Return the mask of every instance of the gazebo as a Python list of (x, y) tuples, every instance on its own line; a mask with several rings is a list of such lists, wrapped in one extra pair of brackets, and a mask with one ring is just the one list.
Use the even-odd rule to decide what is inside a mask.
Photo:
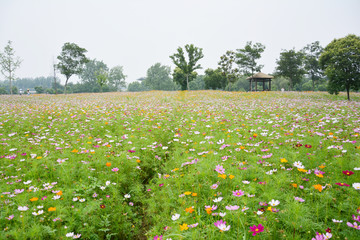
[(253, 84), (251, 83), (255, 82), (255, 91), (257, 91), (257, 88), (258, 82), (262, 82), (263, 84), (263, 91), (265, 91), (265, 82), (269, 82), (267, 90), (266, 88), (267, 91), (271, 91), (271, 79), (275, 77), (262, 73), (261, 72), (254, 74), (254, 75), (247, 78), (248, 81), (249, 79), (250, 85), (250, 91), (253, 91)]

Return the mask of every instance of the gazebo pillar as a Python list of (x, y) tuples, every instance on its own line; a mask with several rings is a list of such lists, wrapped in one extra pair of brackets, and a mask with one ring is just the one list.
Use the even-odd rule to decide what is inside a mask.
[(255, 79), (255, 91), (257, 91), (257, 79)]
[(263, 81), (263, 92), (265, 89), (265, 81)]
[(250, 91), (252, 91), (252, 79), (250, 79)]
[(269, 91), (271, 91), (271, 80), (269, 80)]

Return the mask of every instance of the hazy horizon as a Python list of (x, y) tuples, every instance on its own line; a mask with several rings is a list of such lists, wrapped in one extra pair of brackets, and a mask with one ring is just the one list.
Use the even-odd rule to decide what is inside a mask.
[[(216, 68), (221, 55), (227, 51), (243, 48), (247, 41), (263, 43), (266, 47), (259, 62), (264, 65), (262, 72), (273, 73), (282, 48), (288, 50), (294, 48), (298, 50), (317, 40), (324, 47), (334, 39), (344, 37), (349, 34), (360, 35), (360, 1), (354, 0), (339, 1), (333, 0), (305, 1), (289, 1), (285, 0), (271, 1), (262, 0), (248, 1), (225, 0), (221, 1), (211, 0), (155, 0), (151, 1), (141, 0), (124, 1), (60, 0), (46, 1), (0, 0), (0, 52), (4, 49), (8, 40), (12, 41), (15, 52), (23, 61), (16, 73), (18, 78), (48, 76), (53, 75), (52, 63), (60, 53), (62, 45), (66, 42), (73, 42), (86, 49), (89, 58), (103, 61), (110, 68), (118, 65), (123, 66), (127, 82), (131, 82), (141, 77), (145, 77), (148, 68), (158, 62), (174, 69), (174, 65), (169, 56), (175, 53), (177, 48), (191, 43), (198, 47), (203, 48), (204, 58), (199, 61), (203, 69), (197, 72), (202, 73), (208, 68)], [(65, 78), (57, 72), (63, 83)], [(71, 76), (70, 82), (75, 82), (76, 78)]]

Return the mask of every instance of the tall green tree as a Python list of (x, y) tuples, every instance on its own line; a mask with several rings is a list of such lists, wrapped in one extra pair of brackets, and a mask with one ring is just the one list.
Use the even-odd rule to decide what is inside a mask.
[(236, 58), (236, 63), (238, 64), (240, 72), (241, 72), (245, 75), (253, 75), (257, 72), (260, 72), (263, 67), (264, 66), (259, 64), (258, 65), (257, 60), (261, 58), (261, 53), (263, 53), (265, 49), (265, 46), (260, 43), (254, 43), (254, 45), (251, 41), (246, 43), (245, 47), (242, 49), (237, 49)]
[[(192, 79), (190, 77), (196, 69), (201, 69), (201, 65), (196, 63), (204, 56), (202, 52), (202, 48), (195, 47), (193, 44), (188, 44), (186, 45), (185, 46), (185, 50), (187, 54), (187, 59), (186, 59), (184, 51), (181, 47), (178, 48), (176, 53), (171, 56), (170, 57), (175, 65), (180, 69), (182, 70), (186, 77), (186, 82), (187, 90), (191, 90), (189, 88), (189, 83)], [(182, 84), (182, 89), (184, 89), (183, 85)]]
[(320, 66), (319, 61), (320, 56), (323, 51), (323, 47), (320, 45), (319, 41), (317, 41), (310, 44), (309, 44), (303, 48), (304, 57), (304, 61), (305, 69), (307, 73), (312, 81), (312, 89), (314, 92), (315, 88), (315, 83), (320, 80), (323, 76), (323, 72)]
[(234, 68), (233, 65), (236, 61), (236, 53), (232, 51), (227, 51), (225, 54), (220, 57), (220, 61), (218, 62), (219, 68), (224, 76), (225, 76), (227, 80), (227, 84), (232, 83), (233, 83), (237, 80), (239, 72), (239, 70), (238, 68)]
[(13, 93), (12, 82), (15, 78), (15, 70), (20, 66), (21, 62), (20, 58), (15, 56), (15, 52), (11, 45), (13, 43), (9, 40), (7, 44), (4, 49), (4, 52), (0, 53), (0, 60), (1, 72), (10, 83), (10, 94), (12, 94)]
[(276, 72), (277, 75), (282, 76), (288, 78), (291, 92), (293, 90), (293, 86), (296, 84), (301, 82), (303, 76), (306, 72), (303, 68), (303, 60), (304, 54), (300, 51), (298, 52), (294, 50), (296, 49), (293, 49), (289, 50), (283, 50), (280, 54), (280, 58), (275, 62), (277, 63)]
[(329, 79), (329, 93), (337, 93), (340, 91), (345, 89), (347, 93), (347, 99), (350, 100), (350, 89), (356, 90), (360, 90), (360, 37), (352, 34), (351, 34), (343, 38), (335, 39), (330, 43), (326, 46), (323, 52), (320, 57), (320, 65)]
[(95, 89), (99, 90), (99, 85), (101, 89), (101, 87), (98, 82), (98, 73), (104, 72), (104, 71), (108, 72), (108, 66), (102, 61), (101, 61), (94, 59), (90, 59), (84, 66), (82, 71), (79, 75), (83, 84), (86, 84), (88, 91), (94, 91)]
[(96, 75), (97, 83), (99, 84), (100, 88), (100, 92), (104, 91), (103, 90), (103, 86), (107, 83), (108, 79), (108, 70), (106, 69), (100, 68), (102, 69), (100, 69), (95, 73)]
[(145, 87), (146, 85), (149, 89), (156, 90), (166, 90), (164, 91), (174, 90), (176, 86), (175, 87), (174, 83), (170, 77), (170, 73), (171, 71), (169, 66), (164, 66), (159, 63), (156, 63), (147, 70), (147, 75), (144, 81)]
[(68, 42), (63, 45), (62, 50), (60, 54), (57, 58), (59, 62), (56, 67), (60, 70), (61, 74), (65, 75), (66, 78), (65, 87), (64, 93), (66, 94), (66, 89), (68, 81), (71, 76), (75, 74), (78, 75), (83, 71), (83, 65), (89, 61), (85, 55), (87, 51), (86, 49), (79, 47), (77, 44)]
[(215, 69), (217, 70), (211, 69), (210, 68), (205, 70), (205, 75), (204, 79), (205, 85), (205, 89), (211, 89), (215, 90), (220, 89), (224, 90), (227, 84), (227, 79), (225, 75), (223, 74), (222, 73), (220, 69)]
[(178, 67), (177, 66), (174, 70), (172, 75), (173, 79), (174, 82), (180, 85), (182, 91), (183, 90), (189, 89), (187, 87), (188, 84), (186, 83), (189, 83), (195, 79), (196, 79), (197, 75), (197, 74), (195, 71), (188, 75), (183, 72), (183, 70)]
[(127, 76), (124, 73), (123, 67), (121, 66), (116, 66), (112, 68), (111, 68), (109, 73), (109, 77), (108, 81), (110, 85), (111, 83), (118, 91), (121, 87), (122, 88), (126, 87), (126, 83), (125, 80)]

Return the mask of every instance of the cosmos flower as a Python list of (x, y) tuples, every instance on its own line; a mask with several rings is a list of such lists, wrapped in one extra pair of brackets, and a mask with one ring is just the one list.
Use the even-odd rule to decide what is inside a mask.
[(244, 195), (244, 191), (240, 190), (235, 190), (237, 191), (233, 191), (233, 196), (239, 197)]
[(252, 235), (255, 236), (257, 235), (255, 234), (257, 234), (264, 231), (264, 227), (260, 224), (258, 225), (254, 225), (249, 227), (251, 232), (253, 232)]
[(175, 221), (180, 218), (180, 214), (179, 214), (175, 213), (177, 214), (172, 215), (171, 219), (174, 221)]

